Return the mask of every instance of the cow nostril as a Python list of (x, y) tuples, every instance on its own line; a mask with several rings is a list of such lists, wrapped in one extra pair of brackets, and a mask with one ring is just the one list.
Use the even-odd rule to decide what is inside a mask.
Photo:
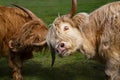
[(66, 45), (63, 43), (61, 43), (60, 46), (62, 48)]

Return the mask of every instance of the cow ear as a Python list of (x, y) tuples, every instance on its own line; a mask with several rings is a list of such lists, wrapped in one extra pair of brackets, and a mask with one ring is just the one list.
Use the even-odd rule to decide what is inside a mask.
[(80, 13), (76, 14), (73, 18), (73, 21), (76, 27), (77, 25), (78, 29), (80, 27), (84, 27), (89, 21), (89, 14), (85, 13)]
[(17, 48), (20, 47), (20, 44), (16, 42), (15, 42), (12, 40), (11, 39), (8, 43), (9, 48), (14, 52), (17, 52)]
[(8, 42), (8, 46), (11, 48), (15, 47), (13, 45), (13, 41), (11, 40)]

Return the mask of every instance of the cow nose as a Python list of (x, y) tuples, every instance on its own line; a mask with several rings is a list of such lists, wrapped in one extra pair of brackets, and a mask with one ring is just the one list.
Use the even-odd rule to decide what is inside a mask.
[(60, 43), (57, 48), (57, 52), (60, 53), (62, 53), (65, 49), (65, 43)]

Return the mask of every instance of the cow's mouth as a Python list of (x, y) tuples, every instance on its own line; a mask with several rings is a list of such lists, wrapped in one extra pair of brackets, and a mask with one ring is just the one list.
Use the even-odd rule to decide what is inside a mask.
[(66, 52), (68, 52), (68, 49), (64, 49), (66, 50), (62, 50), (59, 54), (59, 51), (57, 51), (57, 52), (60, 57), (66, 56), (70, 55)]

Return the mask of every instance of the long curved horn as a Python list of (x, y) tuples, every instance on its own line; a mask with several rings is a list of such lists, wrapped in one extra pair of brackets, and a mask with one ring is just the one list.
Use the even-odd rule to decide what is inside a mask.
[(38, 20), (39, 18), (35, 16), (37, 15), (34, 14), (29, 10), (23, 7), (19, 6), (15, 4), (11, 4), (14, 6), (22, 10), (28, 14), (33, 20)]
[(50, 48), (52, 60), (51, 67), (53, 67), (55, 60), (55, 50), (50, 43)]
[(68, 15), (71, 19), (74, 15), (76, 11), (77, 7), (77, 1), (76, 0), (72, 0), (72, 6), (71, 10)]

